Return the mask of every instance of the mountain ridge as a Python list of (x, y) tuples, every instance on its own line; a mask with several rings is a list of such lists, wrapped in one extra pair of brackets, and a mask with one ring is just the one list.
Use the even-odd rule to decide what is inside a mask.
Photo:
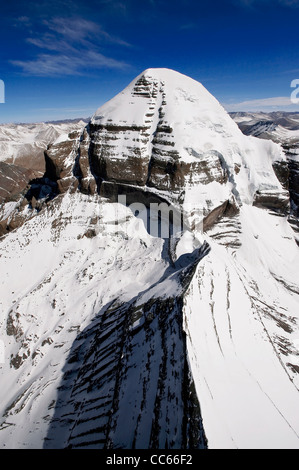
[[(2, 278), (0, 284), (1, 328), (6, 360), (0, 367), (4, 386), (0, 393), (0, 444), (9, 448), (248, 448), (299, 448), (299, 420), (294, 410), (299, 408), (299, 334), (297, 269), (299, 258), (296, 235), (289, 221), (291, 208), (289, 191), (285, 185), (287, 158), (280, 144), (244, 135), (222, 107), (202, 85), (175, 72), (163, 69), (149, 69), (137, 77), (125, 90), (96, 111), (89, 124), (52, 143), (45, 152), (45, 173), (32, 181), (16, 200), (2, 203), (0, 207), (2, 234), (0, 241)], [(184, 216), (186, 224), (179, 228), (170, 220), (171, 230), (162, 237), (147, 224), (153, 204), (163, 204)], [(127, 205), (119, 203), (119, 196), (127, 196)]]

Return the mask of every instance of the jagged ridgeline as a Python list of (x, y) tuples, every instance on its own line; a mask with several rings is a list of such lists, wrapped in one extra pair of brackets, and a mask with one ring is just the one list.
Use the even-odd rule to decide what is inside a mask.
[[(97, 110), (88, 123), (82, 123), (47, 142), (42, 165), (30, 170), (15, 161), (2, 161), (0, 185), (0, 266), (2, 275), (0, 286), (1, 323), (5, 360), (0, 366), (3, 386), (0, 391), (0, 445), (9, 448), (156, 448), (171, 449), (216, 448), (299, 447), (299, 392), (298, 246), (296, 192), (296, 175), (283, 148), (273, 141), (246, 136), (213, 96), (198, 82), (179, 73), (165, 69), (148, 69), (129, 84), (127, 88)], [(168, 232), (154, 232), (153, 207), (170, 209)]]

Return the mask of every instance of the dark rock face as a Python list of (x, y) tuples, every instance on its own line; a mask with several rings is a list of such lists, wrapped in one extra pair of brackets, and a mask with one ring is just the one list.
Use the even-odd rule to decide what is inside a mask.
[[(136, 134), (135, 139), (141, 140), (147, 128), (128, 127), (120, 126), (99, 126), (90, 125), (88, 130), (89, 134), (90, 146), (89, 150), (91, 165), (94, 171), (95, 177), (105, 180), (141, 185), (145, 185), (147, 178), (147, 171), (149, 160), (144, 148), (136, 146), (126, 148), (129, 152), (120, 159), (117, 151), (117, 141), (121, 135), (126, 140), (126, 134)], [(81, 160), (81, 150), (79, 161)], [(108, 144), (107, 142), (113, 142)]]
[[(264, 207), (274, 210), (283, 214), (290, 212), (291, 227), (297, 227), (297, 223), (294, 222), (299, 215), (299, 163), (297, 158), (299, 146), (299, 139), (291, 132), (299, 130), (298, 113), (274, 112), (272, 113), (258, 113), (256, 118), (255, 113), (231, 113), (232, 118), (235, 119), (239, 127), (245, 135), (250, 135), (280, 143), (287, 158), (287, 162), (274, 162), (273, 167), (275, 173), (283, 188), (289, 192), (289, 202), (280, 198), (276, 198), (274, 194), (267, 194), (257, 193), (254, 204), (260, 207)], [(245, 117), (248, 119), (237, 121), (240, 117)], [(264, 115), (263, 119), (260, 118)], [(285, 131), (291, 131), (290, 133)]]
[(204, 218), (203, 224), (203, 228), (204, 232), (208, 231), (209, 230), (223, 217), (235, 217), (239, 212), (239, 208), (236, 204), (235, 201), (231, 200), (233, 201), (225, 201), (223, 204), (216, 208), (212, 211)]
[(274, 211), (283, 215), (287, 215), (290, 210), (290, 206), (289, 193), (285, 191), (285, 195), (279, 194), (277, 192), (269, 190), (271, 191), (256, 191), (255, 196), (253, 203), (254, 206), (269, 209)]
[(16, 165), (4, 162), (0, 162), (0, 208), (1, 210), (1, 205), (7, 202), (15, 202), (16, 206), (13, 214), (9, 217), (2, 217), (0, 212), (0, 237), (23, 224), (25, 219), (22, 215), (22, 209), (28, 204), (28, 200), (25, 198), (30, 187), (30, 182), (34, 180), (39, 174), (39, 172), (34, 170), (23, 168)]
[(241, 122), (239, 126), (242, 131), (245, 135), (250, 135), (261, 138), (267, 138), (268, 134), (276, 130), (277, 125), (274, 121), (270, 120), (260, 120), (262, 121), (255, 122), (251, 125), (245, 124)]
[[(129, 205), (135, 199), (148, 205), (150, 201), (163, 202), (163, 196), (180, 205), (184, 200), (184, 192), (186, 185), (192, 186), (198, 184), (206, 185), (214, 181), (224, 185), (229, 179), (223, 156), (218, 152), (211, 150), (198, 155), (193, 149), (188, 150), (190, 158), (185, 161), (178, 150), (174, 131), (165, 118), (166, 95), (164, 89), (164, 83), (156, 79), (143, 76), (135, 84), (132, 91), (132, 97), (137, 97), (144, 101), (146, 111), (142, 125), (122, 121), (114, 123), (112, 119), (102, 120), (91, 120), (81, 135), (69, 136), (69, 141), (50, 146), (46, 153), (46, 177), (56, 182), (59, 193), (77, 189), (86, 194), (95, 194), (96, 192), (112, 201), (117, 201), (117, 195), (127, 194)], [(68, 163), (76, 161), (72, 166)]]
[[(206, 241), (199, 250), (176, 257), (175, 244), (179, 241), (173, 238), (163, 245), (160, 258), (168, 263), (159, 280), (142, 292), (140, 287), (129, 300), (121, 302), (115, 293), (99, 303), (93, 303), (92, 322), (77, 337), (71, 348), (69, 342), (62, 356), (65, 360), (61, 382), (48, 406), (48, 410), (54, 409), (54, 415), (41, 416), (49, 426), (43, 448), (86, 448), (105, 449), (124, 448), (204, 449), (208, 445), (203, 427), (200, 406), (188, 360), (186, 319), (188, 314), (184, 308), (189, 299), (187, 293), (199, 261), (211, 250)], [(10, 219), (0, 221), (0, 235), (18, 227), (26, 220), (22, 213), (23, 205), (32, 216), (41, 211), (46, 217), (56, 203), (73, 199), (63, 193), (79, 190), (85, 194), (98, 194), (116, 203), (118, 195), (126, 195), (128, 204), (138, 201), (145, 204), (174, 201), (178, 207), (184, 203), (185, 189), (201, 184), (202, 193), (210, 183), (215, 183), (216, 190), (207, 196), (202, 230), (220, 244), (236, 251), (241, 245), (241, 223), (238, 202), (242, 202), (235, 178), (243, 169), (241, 164), (227, 163), (223, 155), (215, 150), (206, 150), (200, 154), (191, 148), (183, 161), (172, 125), (165, 120), (164, 108), (167, 103), (162, 82), (142, 77), (136, 82), (132, 95), (147, 101), (148, 106), (143, 125), (117, 123), (110, 120), (104, 123), (91, 122), (82, 133), (71, 133), (66, 141), (50, 146), (45, 153), (46, 171), (40, 178), (20, 174), (20, 189), (25, 181), (31, 181), (19, 192), (25, 196)], [(277, 162), (272, 166), (284, 190), (274, 184), (264, 186), (276, 189), (256, 191), (254, 205), (285, 215), (289, 213), (289, 187), (296, 195), (298, 167), (294, 168), (284, 162)], [(27, 332), (20, 320), (23, 314), (13, 308), (7, 316), (6, 334), (19, 343), (19, 350), (10, 354), (10, 367), (20, 372), (25, 363), (33, 362), (41, 351), (32, 348)], [(96, 247), (99, 216), (93, 213), (91, 218), (82, 222), (83, 229), (77, 237), (83, 254), (88, 241)], [(51, 242), (56, 240), (63, 224), (73, 222), (70, 214), (75, 208), (68, 209), (64, 206), (51, 222)], [(208, 296), (217, 340), (222, 352), (214, 316), (214, 284), (212, 279)], [(54, 298), (48, 296), (52, 288), (47, 289), (47, 301), (60, 317), (65, 315), (57, 306), (60, 293)], [(16, 415), (24, 404), (14, 397), (5, 414), (6, 419), (13, 408)], [(78, 213), (93, 201), (104, 202), (101, 198), (86, 198), (86, 205), (82, 205), (78, 194), (72, 198), (78, 202)], [(225, 285), (227, 289), (226, 308), (229, 312), (231, 278), (227, 269)], [(89, 288), (95, 269), (91, 266), (83, 271)], [(81, 309), (90, 292), (78, 299), (80, 322), (83, 317)], [(44, 336), (40, 347), (53, 343), (53, 338)], [(74, 253), (66, 252), (59, 266)], [(195, 230), (196, 219), (192, 219), (191, 230)], [(228, 313), (229, 332), (232, 340), (230, 317)], [(72, 331), (80, 332), (80, 323)], [(56, 343), (55, 348), (63, 347), (64, 343)], [(113, 276), (120, 265), (115, 264)], [(63, 316), (61, 328), (67, 323)], [(218, 201), (216, 191), (222, 194)], [(94, 289), (98, 296), (98, 283)], [(100, 283), (105, 279), (101, 272)], [(130, 251), (129, 264), (133, 260)], [(156, 263), (151, 256), (150, 263)], [(46, 204), (55, 198), (52, 204)]]
[[(290, 173), (289, 182), (289, 187), (291, 198), (298, 207), (299, 207), (299, 162), (291, 159), (290, 158), (288, 162), (289, 168), (289, 175)], [(299, 216), (299, 209), (297, 209), (297, 216)]]

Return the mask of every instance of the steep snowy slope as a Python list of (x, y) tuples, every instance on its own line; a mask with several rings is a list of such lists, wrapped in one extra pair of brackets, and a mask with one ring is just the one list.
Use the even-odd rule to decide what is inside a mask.
[[(285, 181), (288, 177), (286, 157), (281, 147), (273, 142), (245, 136), (216, 100), (197, 82), (176, 72), (164, 69), (149, 69), (139, 76), (122, 92), (98, 110), (80, 136), (70, 135), (64, 142), (61, 138), (46, 151), (46, 174), (33, 184), (23, 200), (1, 204), (2, 224), (6, 230), (0, 241), (0, 280), (1, 337), (5, 351), (5, 361), (2, 366), (0, 441), (2, 447), (141, 448), (299, 448), (299, 317), (298, 250), (293, 229), (289, 223), (290, 197)], [(152, 204), (167, 203), (184, 218), (184, 224), (161, 237), (153, 229)], [(129, 207), (119, 203), (119, 196), (126, 196)]]

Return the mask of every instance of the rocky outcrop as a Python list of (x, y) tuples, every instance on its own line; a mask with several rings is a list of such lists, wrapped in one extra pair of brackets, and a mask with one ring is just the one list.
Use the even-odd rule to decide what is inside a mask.
[[(66, 122), (53, 124), (47, 123), (16, 125), (0, 125), (0, 237), (20, 226), (29, 218), (39, 212), (46, 203), (58, 194), (66, 191), (73, 185), (75, 190), (78, 185), (78, 180), (72, 173), (72, 165), (67, 164), (66, 159), (71, 150), (72, 143), (80, 136), (84, 121), (70, 123)], [(69, 137), (62, 135), (71, 128), (75, 129), (70, 132)], [(50, 149), (51, 143), (57, 139), (57, 143)], [(29, 212), (25, 210), (29, 206)]]
[(254, 198), (253, 205), (261, 208), (265, 208), (274, 211), (283, 215), (287, 215), (290, 210), (290, 197), (288, 191), (282, 192), (278, 192), (275, 190), (268, 189), (263, 191), (257, 191)]
[(290, 178), (290, 174), (289, 165), (287, 161), (281, 161), (277, 162), (274, 162), (272, 166), (273, 166), (274, 171), (279, 181), (284, 189), (288, 190), (290, 182), (289, 183)]
[(54, 142), (59, 138), (63, 138), (70, 132), (76, 129), (82, 129), (84, 122), (83, 120), (72, 120), (60, 122), (24, 124), (8, 124), (0, 125), (0, 160), (24, 168), (29, 168), (38, 172), (42, 175), (45, 171), (45, 165), (44, 152), (50, 144)]

